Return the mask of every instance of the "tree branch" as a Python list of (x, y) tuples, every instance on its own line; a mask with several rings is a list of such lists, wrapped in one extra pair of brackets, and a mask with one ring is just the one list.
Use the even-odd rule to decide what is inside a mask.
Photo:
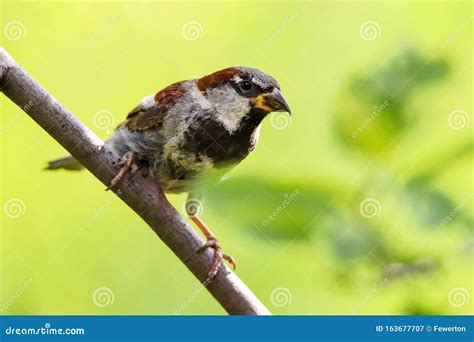
[[(206, 282), (208, 272), (212, 264), (212, 253), (208, 250), (202, 253), (195, 253), (204, 243), (199, 236), (183, 219), (167, 200), (159, 186), (155, 183), (142, 177), (135, 177), (131, 180), (122, 182), (119, 189), (114, 190), (121, 199), (142, 218), (198, 279), (229, 314), (248, 315), (267, 315), (271, 314), (241, 280), (226, 265), (221, 265), (218, 273), (211, 283)], [(118, 171), (117, 161), (119, 157), (104, 147), (103, 142), (23, 70), (8, 54), (4, 49), (0, 48), (0, 90), (11, 100), (20, 107), (83, 165), (103, 183), (107, 185)]]

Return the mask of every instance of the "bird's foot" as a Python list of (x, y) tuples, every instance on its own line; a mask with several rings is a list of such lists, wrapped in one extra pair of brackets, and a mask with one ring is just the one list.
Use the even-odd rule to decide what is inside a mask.
[(135, 162), (135, 156), (133, 152), (126, 152), (121, 159), (120, 164), (121, 168), (114, 178), (112, 180), (110, 184), (105, 190), (109, 190), (115, 186), (123, 180), (127, 173), (129, 173), (132, 177), (136, 174), (138, 170), (138, 166)]
[(206, 244), (202, 247), (200, 249), (201, 252), (209, 248), (213, 249), (214, 255), (214, 260), (208, 274), (208, 281), (215, 277), (223, 260), (226, 260), (233, 268), (235, 271), (236, 265), (235, 260), (230, 256), (223, 253), (219, 243), (215, 237), (211, 237), (207, 239)]
[(219, 243), (212, 231), (209, 228), (203, 221), (196, 213), (190, 212), (187, 210), (190, 218), (198, 227), (203, 233), (207, 240), (205, 244), (198, 251), (203, 251), (210, 247), (214, 253), (214, 258), (213, 263), (208, 273), (208, 277), (206, 281), (211, 281), (216, 275), (223, 260), (228, 261), (232, 266), (235, 271), (236, 265), (234, 259), (230, 256), (223, 253)]

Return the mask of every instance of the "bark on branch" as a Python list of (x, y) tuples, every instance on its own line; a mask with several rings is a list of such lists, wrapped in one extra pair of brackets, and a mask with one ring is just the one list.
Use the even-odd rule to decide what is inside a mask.
[[(0, 90), (11, 100), (22, 109), (104, 184), (108, 185), (118, 170), (116, 162), (119, 156), (104, 148), (103, 142), (22, 69), (8, 54), (4, 49), (0, 48)], [(208, 250), (202, 253), (195, 253), (204, 243), (197, 233), (183, 219), (169, 203), (158, 185), (141, 177), (135, 177), (131, 180), (122, 182), (115, 192), (122, 200), (142, 218), (198, 279), (202, 283), (206, 282), (207, 274), (212, 264), (212, 253)], [(226, 265), (221, 265), (219, 272), (210, 284), (205, 284), (207, 289), (229, 314), (248, 315), (271, 314), (243, 282)]]

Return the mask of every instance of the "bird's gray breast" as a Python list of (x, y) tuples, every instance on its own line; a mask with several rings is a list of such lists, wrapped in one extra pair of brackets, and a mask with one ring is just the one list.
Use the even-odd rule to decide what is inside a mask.
[(136, 154), (138, 158), (149, 158), (161, 153), (165, 139), (163, 135), (158, 130), (138, 131), (131, 131), (124, 127), (116, 130), (110, 139), (104, 144), (116, 153), (121, 156), (128, 152), (132, 152)]

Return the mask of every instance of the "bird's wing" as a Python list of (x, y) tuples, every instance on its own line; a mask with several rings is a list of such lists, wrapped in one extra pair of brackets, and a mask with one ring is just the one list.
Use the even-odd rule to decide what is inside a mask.
[(183, 82), (177, 82), (165, 88), (154, 95), (146, 98), (127, 115), (127, 119), (119, 127), (125, 127), (132, 131), (143, 131), (155, 127), (162, 122), (168, 111), (181, 97), (185, 91), (183, 86)]

